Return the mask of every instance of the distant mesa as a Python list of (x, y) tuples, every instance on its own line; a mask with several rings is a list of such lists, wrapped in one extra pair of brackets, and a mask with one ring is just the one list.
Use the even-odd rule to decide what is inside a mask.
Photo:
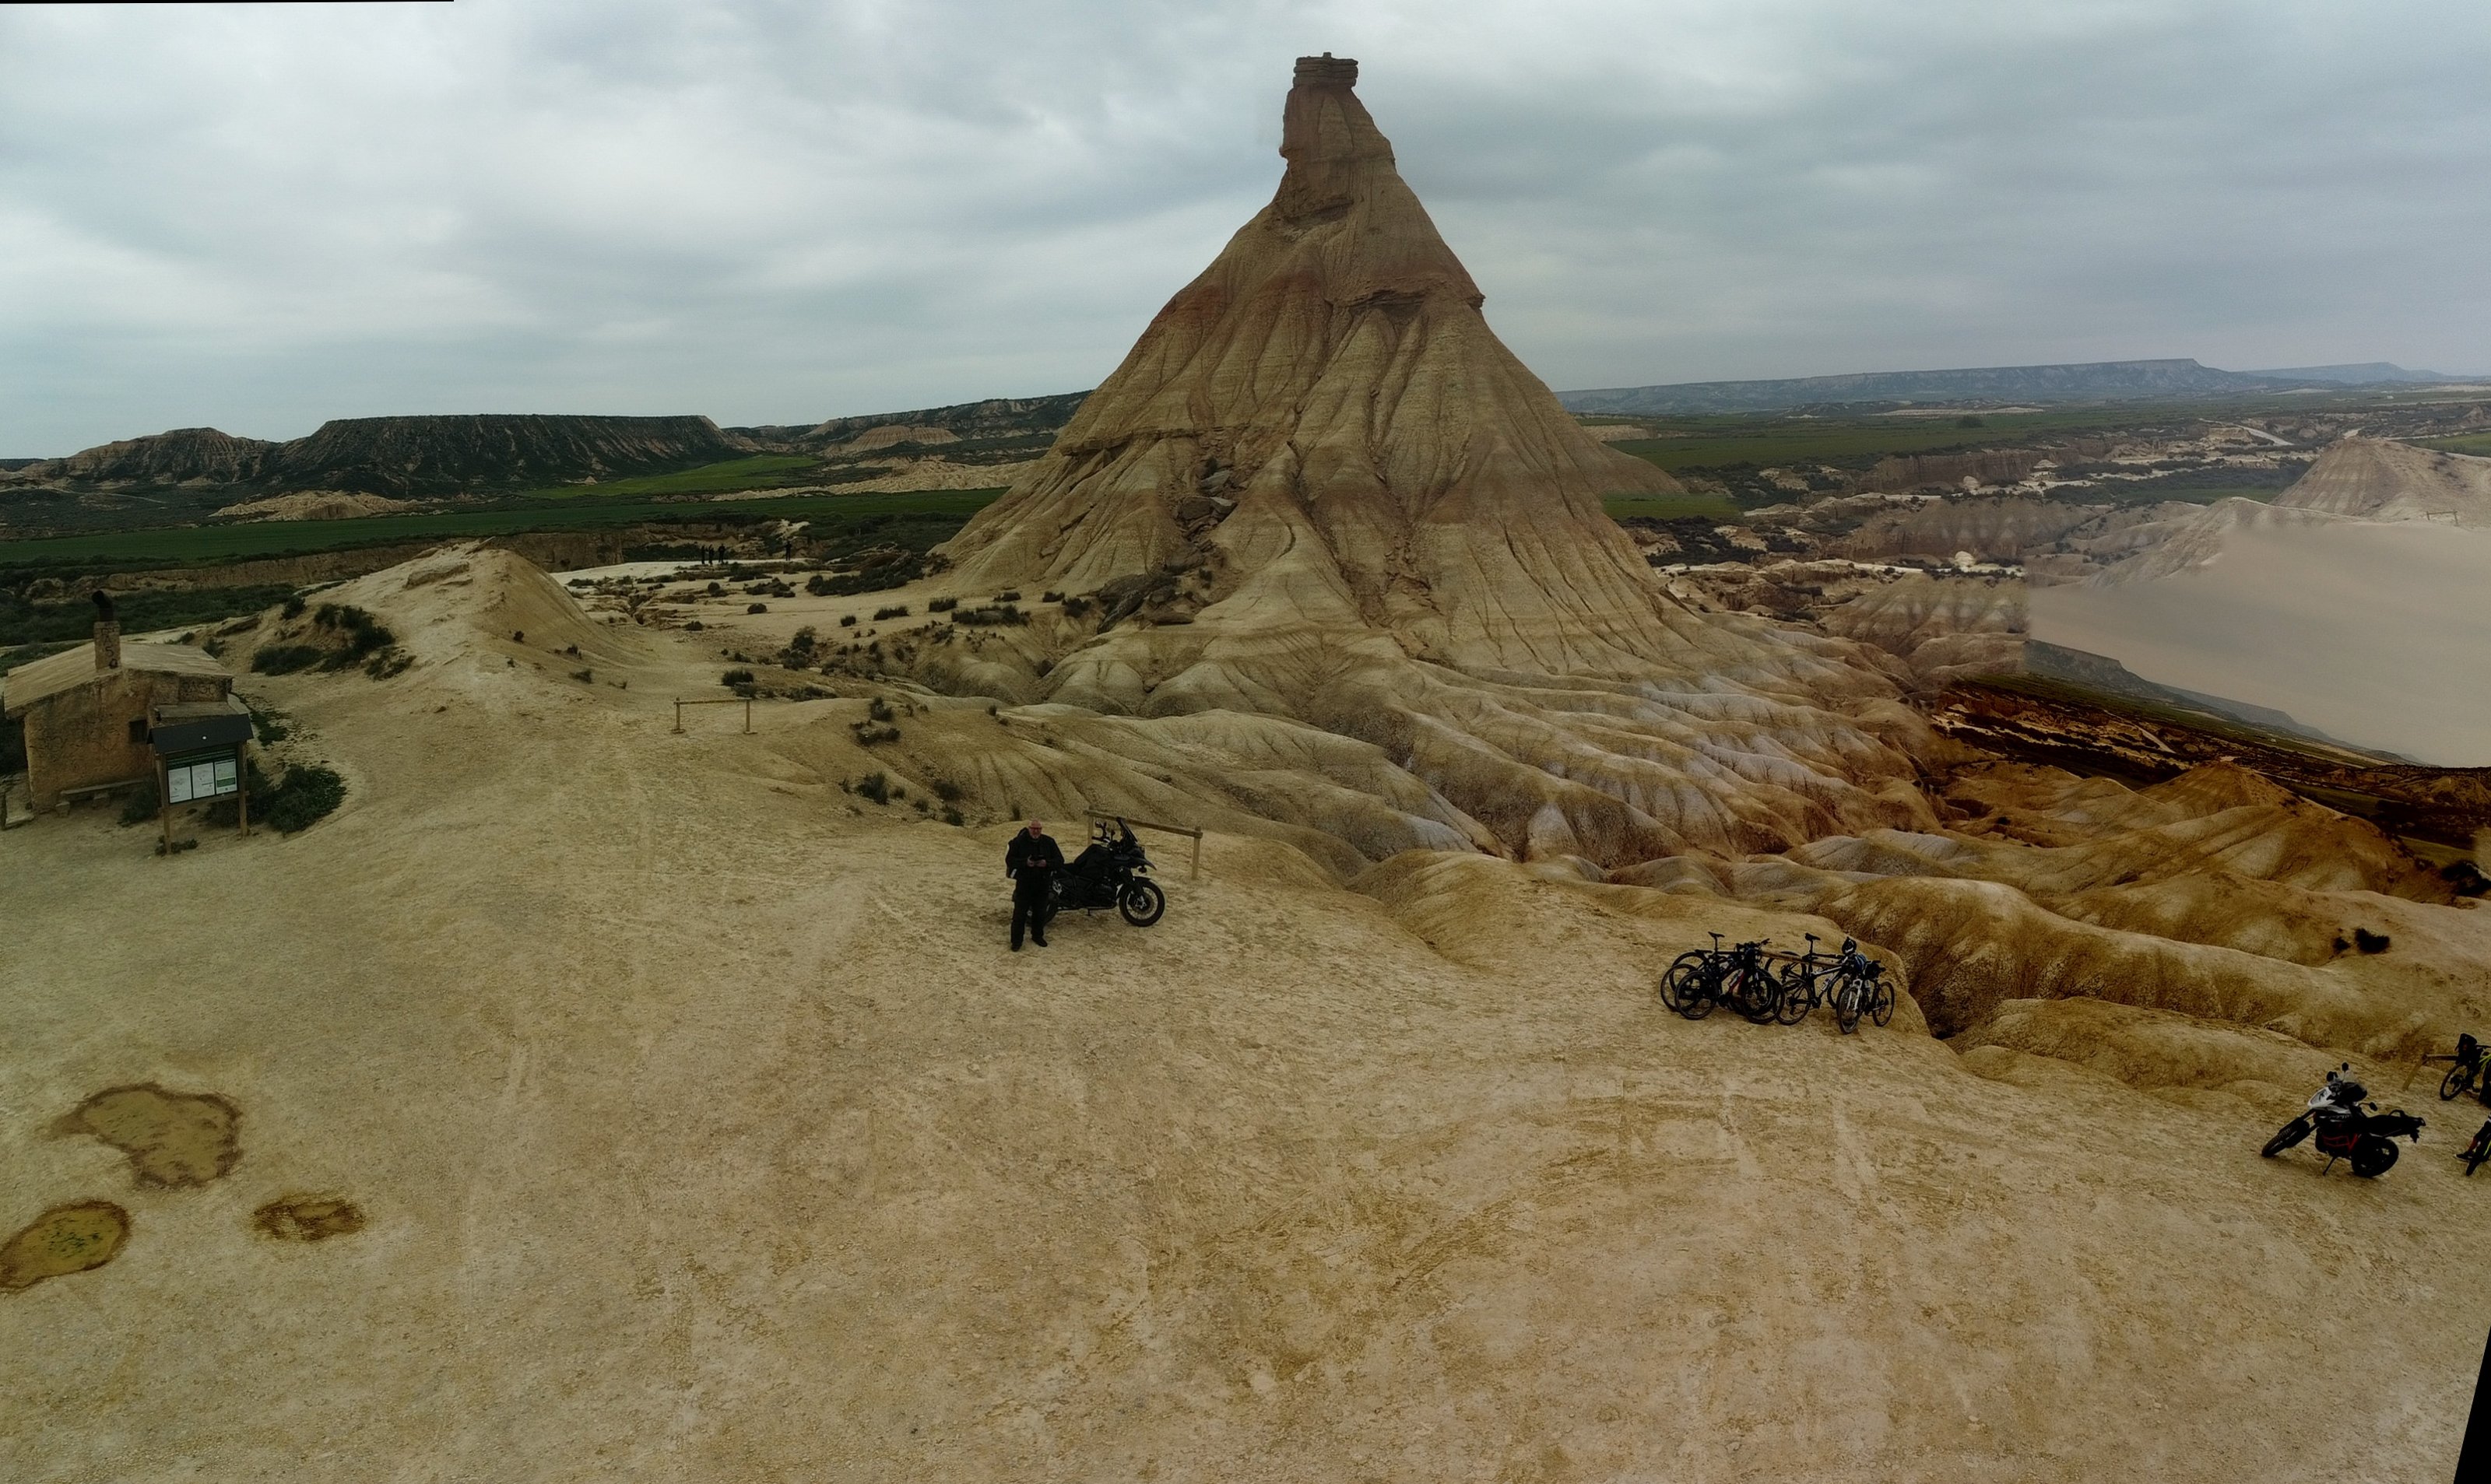
[(705, 416), (633, 417), (480, 414), (334, 419), (307, 437), (280, 443), (234, 437), (211, 428), (183, 429), (102, 446), (62, 459), (33, 463), (7, 476), (15, 484), (217, 486), (404, 497), (452, 494), (478, 487), (521, 488), (666, 470), (737, 456), (752, 449), (748, 441), (728, 436)]
[(2317, 384), (2333, 386), (2447, 380), (2433, 373), (2408, 371), (2385, 363), (2256, 372), (2234, 372), (2208, 367), (2191, 358), (1885, 372), (1768, 380), (1701, 382), (1576, 391), (1561, 393), (1560, 402), (1573, 413), (1625, 416), (1783, 411), (1806, 406), (1903, 402), (1990, 401), (2050, 402), (2182, 398), (2278, 393)]

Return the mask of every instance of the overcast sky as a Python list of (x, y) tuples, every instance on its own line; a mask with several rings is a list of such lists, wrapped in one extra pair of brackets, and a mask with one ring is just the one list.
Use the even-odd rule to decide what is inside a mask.
[(2237, 369), (2375, 358), (2454, 371), (2491, 370), (2491, 16), (2482, 0), (2094, 4), (1696, 0), (1229, 4), (605, 0), (577, 4), (462, 0), (454, 5), (0, 7), (0, 455), (37, 456), (184, 424), (281, 439), (337, 416), (460, 411), (703, 412), (724, 423), (783, 422), (1095, 385), (1160, 305), (1270, 196), (1290, 58), (1325, 49), (1363, 61), (1362, 93), (1516, 352), (1555, 388), (2172, 355)]

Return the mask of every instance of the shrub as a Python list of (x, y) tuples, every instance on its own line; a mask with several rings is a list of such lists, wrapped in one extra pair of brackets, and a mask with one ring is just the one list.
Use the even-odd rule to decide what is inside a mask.
[(854, 627), (859, 621), (855, 615), (851, 614), (842, 617), (839, 621), (839, 627)]
[(949, 612), (957, 607), (958, 600), (957, 597), (944, 597), (931, 599), (926, 604), (929, 613), (940, 613)]
[(867, 775), (856, 783), (854, 792), (877, 804), (887, 804), (891, 796), (891, 784), (886, 774), (879, 771)]
[(1063, 612), (1070, 618), (1078, 619), (1087, 615), (1092, 606), (1091, 598), (1079, 596), (1067, 597), (1063, 601)]
[(993, 601), (997, 603), (1009, 603), (1020, 601), (1022, 595), (1018, 589), (1012, 589), (996, 594)]
[(732, 687), (751, 684), (755, 683), (755, 673), (748, 669), (737, 668), (723, 671), (719, 682), (722, 685)]
[(1007, 603), (957, 612), (953, 616), (955, 624), (976, 626), (1007, 626), (1027, 625), (1028, 615), (1015, 606)]
[(946, 807), (942, 812), (942, 819), (945, 824), (956, 827), (964, 825), (965, 821), (962, 812), (956, 807)]
[(253, 655), (251, 666), (252, 672), (270, 675), (285, 675), (308, 669), (326, 659), (328, 653), (316, 647), (305, 645), (278, 645), (264, 647)]
[[(395, 646), (369, 655), (364, 662), (363, 670), (367, 677), (376, 681), (391, 679), (410, 668), (414, 657)], [(586, 678), (589, 672), (581, 672), (581, 678)]]
[(294, 728), (290, 716), (275, 708), (253, 709), (252, 717), (255, 741), (263, 746), (282, 742), (293, 735)]
[(307, 609), (306, 600), (299, 595), (287, 597), (280, 608), (281, 619), (290, 620), (301, 617)]
[(877, 696), (870, 700), (867, 711), (868, 717), (878, 722), (889, 722), (894, 719), (894, 713), (885, 698)]
[(806, 579), (806, 592), (815, 597), (830, 596), (832, 585), (828, 577), (817, 572)]
[(313, 612), (313, 624), (316, 628), (336, 632), (344, 636), (349, 654), (357, 660), (376, 651), (390, 647), (396, 642), (395, 634), (366, 611), (355, 606), (323, 603)]
[(2390, 946), (2391, 940), (2388, 935), (2374, 933), (2364, 928), (2357, 927), (2354, 932), (2354, 944), (2361, 954), (2375, 954), (2387, 951)]
[(861, 721), (851, 724), (852, 732), (858, 744), (868, 746), (899, 741), (902, 734), (895, 726)]
[(724, 595), (725, 590), (721, 583), (713, 580), (707, 586), (707, 595), (711, 597), (719, 597)]
[(344, 780), (334, 771), (319, 765), (299, 765), (288, 768), (267, 801), (264, 814), (254, 806), (254, 818), (284, 834), (298, 832), (337, 809), (345, 794)]
[(930, 786), (935, 795), (946, 802), (955, 802), (963, 796), (964, 792), (960, 785), (951, 779), (939, 777), (932, 781)]
[(689, 620), (682, 626), (689, 631), (702, 631), (706, 626), (699, 620)]
[(128, 827), (146, 823), (156, 818), (160, 810), (161, 799), (156, 781), (150, 777), (132, 791), (124, 800), (119, 819), (121, 826)]
[(747, 613), (755, 615), (768, 613), (769, 609), (767, 603), (759, 602), (747, 604)]
[(879, 607), (872, 617), (877, 621), (910, 617), (910, 608), (904, 605)]
[(583, 683), (593, 684), (595, 678), (593, 668), (584, 668), (578, 671), (571, 672), (571, 678)]

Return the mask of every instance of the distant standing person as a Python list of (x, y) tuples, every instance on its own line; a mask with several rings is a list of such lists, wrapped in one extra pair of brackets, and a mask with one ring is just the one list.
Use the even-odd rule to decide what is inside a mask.
[(1042, 822), (1032, 818), (1007, 847), (1006, 873), (1013, 882), (1013, 903), (1011, 929), (1011, 950), (1021, 949), (1025, 928), (1037, 946), (1046, 946), (1045, 931), (1052, 875), (1066, 864), (1057, 842), (1045, 834)]

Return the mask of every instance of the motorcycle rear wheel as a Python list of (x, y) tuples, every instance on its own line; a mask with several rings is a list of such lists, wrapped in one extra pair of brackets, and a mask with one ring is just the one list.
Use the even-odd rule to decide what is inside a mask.
[(2396, 1163), (2399, 1151), (2393, 1141), (2369, 1134), (2358, 1143), (2350, 1157), (2351, 1169), (2356, 1176), (2366, 1178), (2374, 1178), (2384, 1174)]
[(2263, 1157), (2273, 1157), (2304, 1141), (2312, 1130), (2312, 1121), (2304, 1115), (2287, 1123), (2268, 1142), (2261, 1151)]
[(1164, 893), (1155, 883), (1145, 880), (1128, 882), (1119, 894), (1117, 905), (1121, 916), (1130, 924), (1137, 927), (1148, 927), (1159, 920), (1165, 910)]

